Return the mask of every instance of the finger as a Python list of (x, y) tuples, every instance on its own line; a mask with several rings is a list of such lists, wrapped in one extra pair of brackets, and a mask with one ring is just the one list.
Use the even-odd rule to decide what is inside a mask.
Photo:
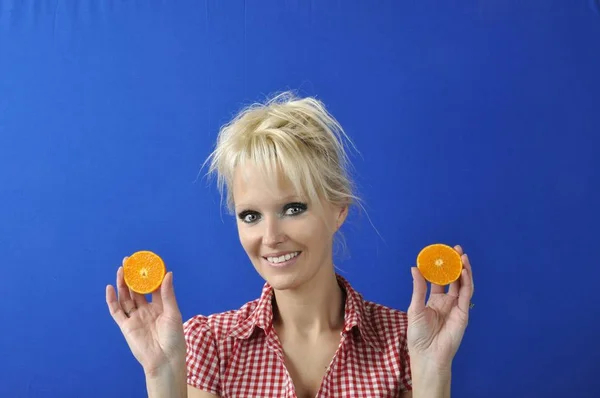
[(134, 292), (133, 290), (129, 289), (130, 293), (136, 308), (139, 308), (143, 306), (148, 304), (146, 297), (142, 294)]
[(122, 305), (123, 302), (120, 300), (131, 300), (131, 296), (129, 293), (129, 288), (125, 282), (125, 279), (123, 273), (123, 268), (121, 265), (117, 271), (117, 292), (119, 295), (119, 301)]
[(120, 305), (117, 299), (115, 290), (110, 284), (106, 288), (106, 302), (110, 313), (115, 322), (121, 327), (121, 325), (127, 318), (127, 317)]
[(163, 309), (163, 302), (162, 297), (161, 288), (160, 288), (152, 292), (151, 299), (152, 304), (157, 307), (161, 310)]
[(461, 286), (459, 291), (458, 304), (459, 307), (463, 312), (468, 313), (473, 291), (473, 284), (471, 283), (471, 279), (469, 271), (465, 267), (462, 271), (460, 279), (461, 281)]
[(174, 289), (173, 280), (173, 272), (168, 272), (165, 276), (160, 288), (160, 293), (162, 297), (163, 306), (166, 313), (171, 314), (181, 314), (176, 300)]
[(121, 307), (124, 311), (128, 313), (134, 308), (135, 308), (135, 304), (132, 298), (130, 290), (126, 284), (124, 280), (123, 271), (123, 267), (119, 267), (117, 274), (117, 283), (116, 281), (118, 296), (118, 301)]
[(461, 255), (463, 254), (463, 250), (461, 246), (460, 245), (456, 245), (455, 247), (454, 245), (454, 249)]
[(457, 297), (459, 295), (460, 283), (460, 276), (459, 279), (451, 283), (448, 289), (448, 295), (451, 296)]
[[(151, 296), (152, 300), (152, 304), (158, 307), (160, 311), (162, 311), (164, 306), (162, 297), (163, 297), (162, 291), (162, 287), (165, 283), (165, 279), (163, 277), (163, 280), (159, 288), (154, 291)], [(166, 279), (166, 274), (165, 277)]]
[(131, 297), (129, 289), (124, 280), (123, 266), (120, 266), (117, 271), (117, 277), (116, 282), (117, 290), (119, 301), (121, 305), (125, 302), (131, 300)]
[(440, 285), (434, 284), (432, 282), (431, 287), (430, 295), (437, 294), (443, 294), (445, 293), (445, 289), (443, 285)]
[(474, 293), (474, 282), (471, 264), (470, 265), (470, 260), (467, 254), (466, 253), (461, 256), (461, 258), (463, 263), (463, 267), (468, 270), (469, 276), (471, 281), (473, 293)]
[(425, 307), (425, 301), (427, 290), (427, 284), (417, 267), (411, 267), (411, 272), (413, 279), (413, 291), (410, 305), (409, 306), (409, 312), (418, 313), (423, 311)]

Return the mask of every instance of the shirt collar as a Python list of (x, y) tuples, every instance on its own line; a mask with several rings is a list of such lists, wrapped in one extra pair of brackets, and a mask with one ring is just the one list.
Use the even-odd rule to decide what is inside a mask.
[[(380, 342), (368, 318), (369, 314), (362, 295), (352, 288), (351, 284), (344, 278), (338, 274), (335, 274), (339, 284), (345, 292), (345, 316), (343, 333), (352, 333), (356, 329), (361, 338), (375, 349), (380, 350)], [(274, 293), (272, 287), (266, 282), (262, 289), (261, 295), (251, 313), (246, 316), (241, 312), (237, 324), (232, 329), (229, 335), (241, 339), (249, 339), (257, 327), (263, 330), (265, 334), (269, 334), (272, 328), (273, 312), (272, 302)]]

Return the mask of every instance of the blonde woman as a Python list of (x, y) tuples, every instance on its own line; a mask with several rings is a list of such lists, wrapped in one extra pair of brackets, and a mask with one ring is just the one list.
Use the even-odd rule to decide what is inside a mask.
[(433, 286), (426, 304), (427, 283), (417, 269), (412, 267), (413, 293), (407, 313), (365, 300), (335, 269), (332, 252), (335, 237), (348, 215), (349, 207), (359, 203), (348, 172), (349, 165), (345, 143), (350, 141), (339, 124), (319, 101), (313, 98), (299, 98), (290, 93), (284, 93), (264, 103), (247, 107), (220, 131), (214, 151), (209, 158), (210, 172), (216, 174), (221, 194), (226, 193), (227, 206), (236, 217), (240, 242), (256, 270), (265, 281), (261, 295), (238, 309), (218, 314), (193, 316), (184, 323), (175, 298), (172, 273), (168, 273), (149, 304), (142, 295), (132, 294), (124, 283), (122, 268), (117, 271), (116, 289), (107, 285), (106, 300), (111, 314), (124, 336), (133, 354), (144, 369), (149, 397), (244, 397), (450, 397), (452, 362), (468, 323), (470, 299), (473, 293), (471, 265), (459, 245), (454, 248), (462, 255), (464, 270), (459, 280), (451, 284), (447, 292), (440, 286)]

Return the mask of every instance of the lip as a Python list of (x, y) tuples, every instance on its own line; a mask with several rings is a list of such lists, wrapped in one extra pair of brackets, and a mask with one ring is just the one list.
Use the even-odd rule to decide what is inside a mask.
[(283, 255), (295, 253), (301, 251), (284, 251), (280, 252), (266, 254), (262, 257), (266, 259), (269, 257), (279, 257)]
[[(275, 264), (272, 263), (268, 261), (266, 257), (263, 257), (263, 260), (266, 265), (270, 267), (279, 269), (289, 267), (293, 265), (303, 253), (301, 250), (298, 255), (294, 257), (289, 260)], [(284, 254), (292, 253), (294, 252), (281, 252)], [(273, 257), (276, 257), (283, 254), (278, 254), (280, 255), (273, 255)], [(271, 255), (267, 256), (271, 258)]]

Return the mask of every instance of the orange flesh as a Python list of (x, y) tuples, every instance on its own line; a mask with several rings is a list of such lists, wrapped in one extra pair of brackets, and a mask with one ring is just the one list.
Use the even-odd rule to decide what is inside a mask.
[(445, 286), (455, 281), (460, 277), (462, 269), (462, 264), (461, 255), (453, 248), (447, 245), (441, 244), (433, 244), (423, 248), (417, 257), (417, 266), (424, 278), (428, 281), (435, 284)]
[(123, 266), (124, 280), (127, 286), (133, 291), (137, 293), (144, 294), (152, 293), (159, 288), (166, 273), (165, 265), (162, 259), (157, 255), (150, 251), (138, 251), (127, 258)]

